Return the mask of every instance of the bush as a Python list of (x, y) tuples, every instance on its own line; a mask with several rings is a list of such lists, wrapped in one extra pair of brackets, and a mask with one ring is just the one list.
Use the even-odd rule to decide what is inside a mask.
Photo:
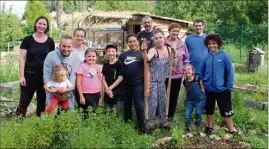
[(83, 121), (80, 114), (75, 111), (70, 111), (65, 113), (61, 113), (56, 119), (52, 117), (46, 117), (41, 120), (36, 117), (27, 118), (20, 122), (15, 119), (1, 124), (2, 129), (0, 137), (6, 139), (2, 139), (0, 144), (0, 148), (71, 148), (135, 148), (149, 148), (153, 141), (153, 137), (146, 135), (139, 135), (134, 129), (132, 125), (124, 123), (121, 119), (112, 117), (114, 115), (104, 114), (103, 115), (103, 111), (98, 109), (96, 113), (90, 113), (89, 119)]
[(16, 81), (19, 79), (19, 73), (18, 64), (18, 60), (16, 56), (12, 55), (8, 55), (5, 59), (7, 60), (5, 62), (1, 62), (0, 69), (0, 83), (2, 83)]

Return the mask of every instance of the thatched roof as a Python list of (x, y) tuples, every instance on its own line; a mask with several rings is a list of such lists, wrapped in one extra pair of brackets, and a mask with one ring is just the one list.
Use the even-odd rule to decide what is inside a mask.
[(151, 17), (154, 19), (166, 20), (175, 22), (188, 24), (188, 25), (193, 23), (191, 22), (185, 21), (172, 18), (159, 16), (148, 13), (142, 12), (144, 13), (139, 12), (129, 11), (111, 11), (107, 12), (98, 10), (92, 10), (90, 8), (88, 12), (75, 12), (72, 14), (66, 15), (61, 18), (63, 18), (62, 22), (65, 23), (71, 23), (71, 19), (73, 21), (73, 25), (82, 26), (80, 27), (87, 26), (92, 26), (96, 24), (101, 24), (109, 26), (121, 26), (125, 25), (128, 20), (131, 19), (138, 17), (142, 17), (146, 15), (150, 16)]

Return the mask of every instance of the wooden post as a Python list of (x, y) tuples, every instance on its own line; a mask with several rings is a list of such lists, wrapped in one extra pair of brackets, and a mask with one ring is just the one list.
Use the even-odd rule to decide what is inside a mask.
[(10, 43), (8, 41), (8, 53), (10, 48)]
[(12, 42), (14, 42), (14, 46), (13, 50), (15, 51), (15, 41)]

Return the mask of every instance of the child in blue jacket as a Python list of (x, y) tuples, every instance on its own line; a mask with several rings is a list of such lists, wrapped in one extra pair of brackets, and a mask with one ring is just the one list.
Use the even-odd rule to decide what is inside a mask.
[(228, 133), (234, 134), (236, 130), (233, 126), (232, 116), (233, 114), (231, 98), (231, 91), (233, 87), (234, 81), (234, 74), (231, 60), (229, 56), (225, 52), (220, 49), (222, 42), (220, 35), (216, 34), (210, 34), (206, 36), (204, 42), (205, 46), (207, 46), (210, 52), (207, 57), (203, 61), (201, 69), (200, 78), (202, 79), (206, 94), (205, 114), (207, 114), (207, 125), (204, 132), (208, 135), (212, 134), (213, 128), (213, 118), (215, 106), (216, 100), (220, 111), (220, 115), (223, 117), (228, 129)]

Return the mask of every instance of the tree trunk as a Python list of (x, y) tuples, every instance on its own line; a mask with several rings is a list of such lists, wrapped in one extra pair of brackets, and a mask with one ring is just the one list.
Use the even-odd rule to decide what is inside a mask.
[(63, 12), (63, 0), (57, 0), (56, 7), (56, 17), (58, 29), (61, 29), (62, 27), (61, 21), (61, 17)]

